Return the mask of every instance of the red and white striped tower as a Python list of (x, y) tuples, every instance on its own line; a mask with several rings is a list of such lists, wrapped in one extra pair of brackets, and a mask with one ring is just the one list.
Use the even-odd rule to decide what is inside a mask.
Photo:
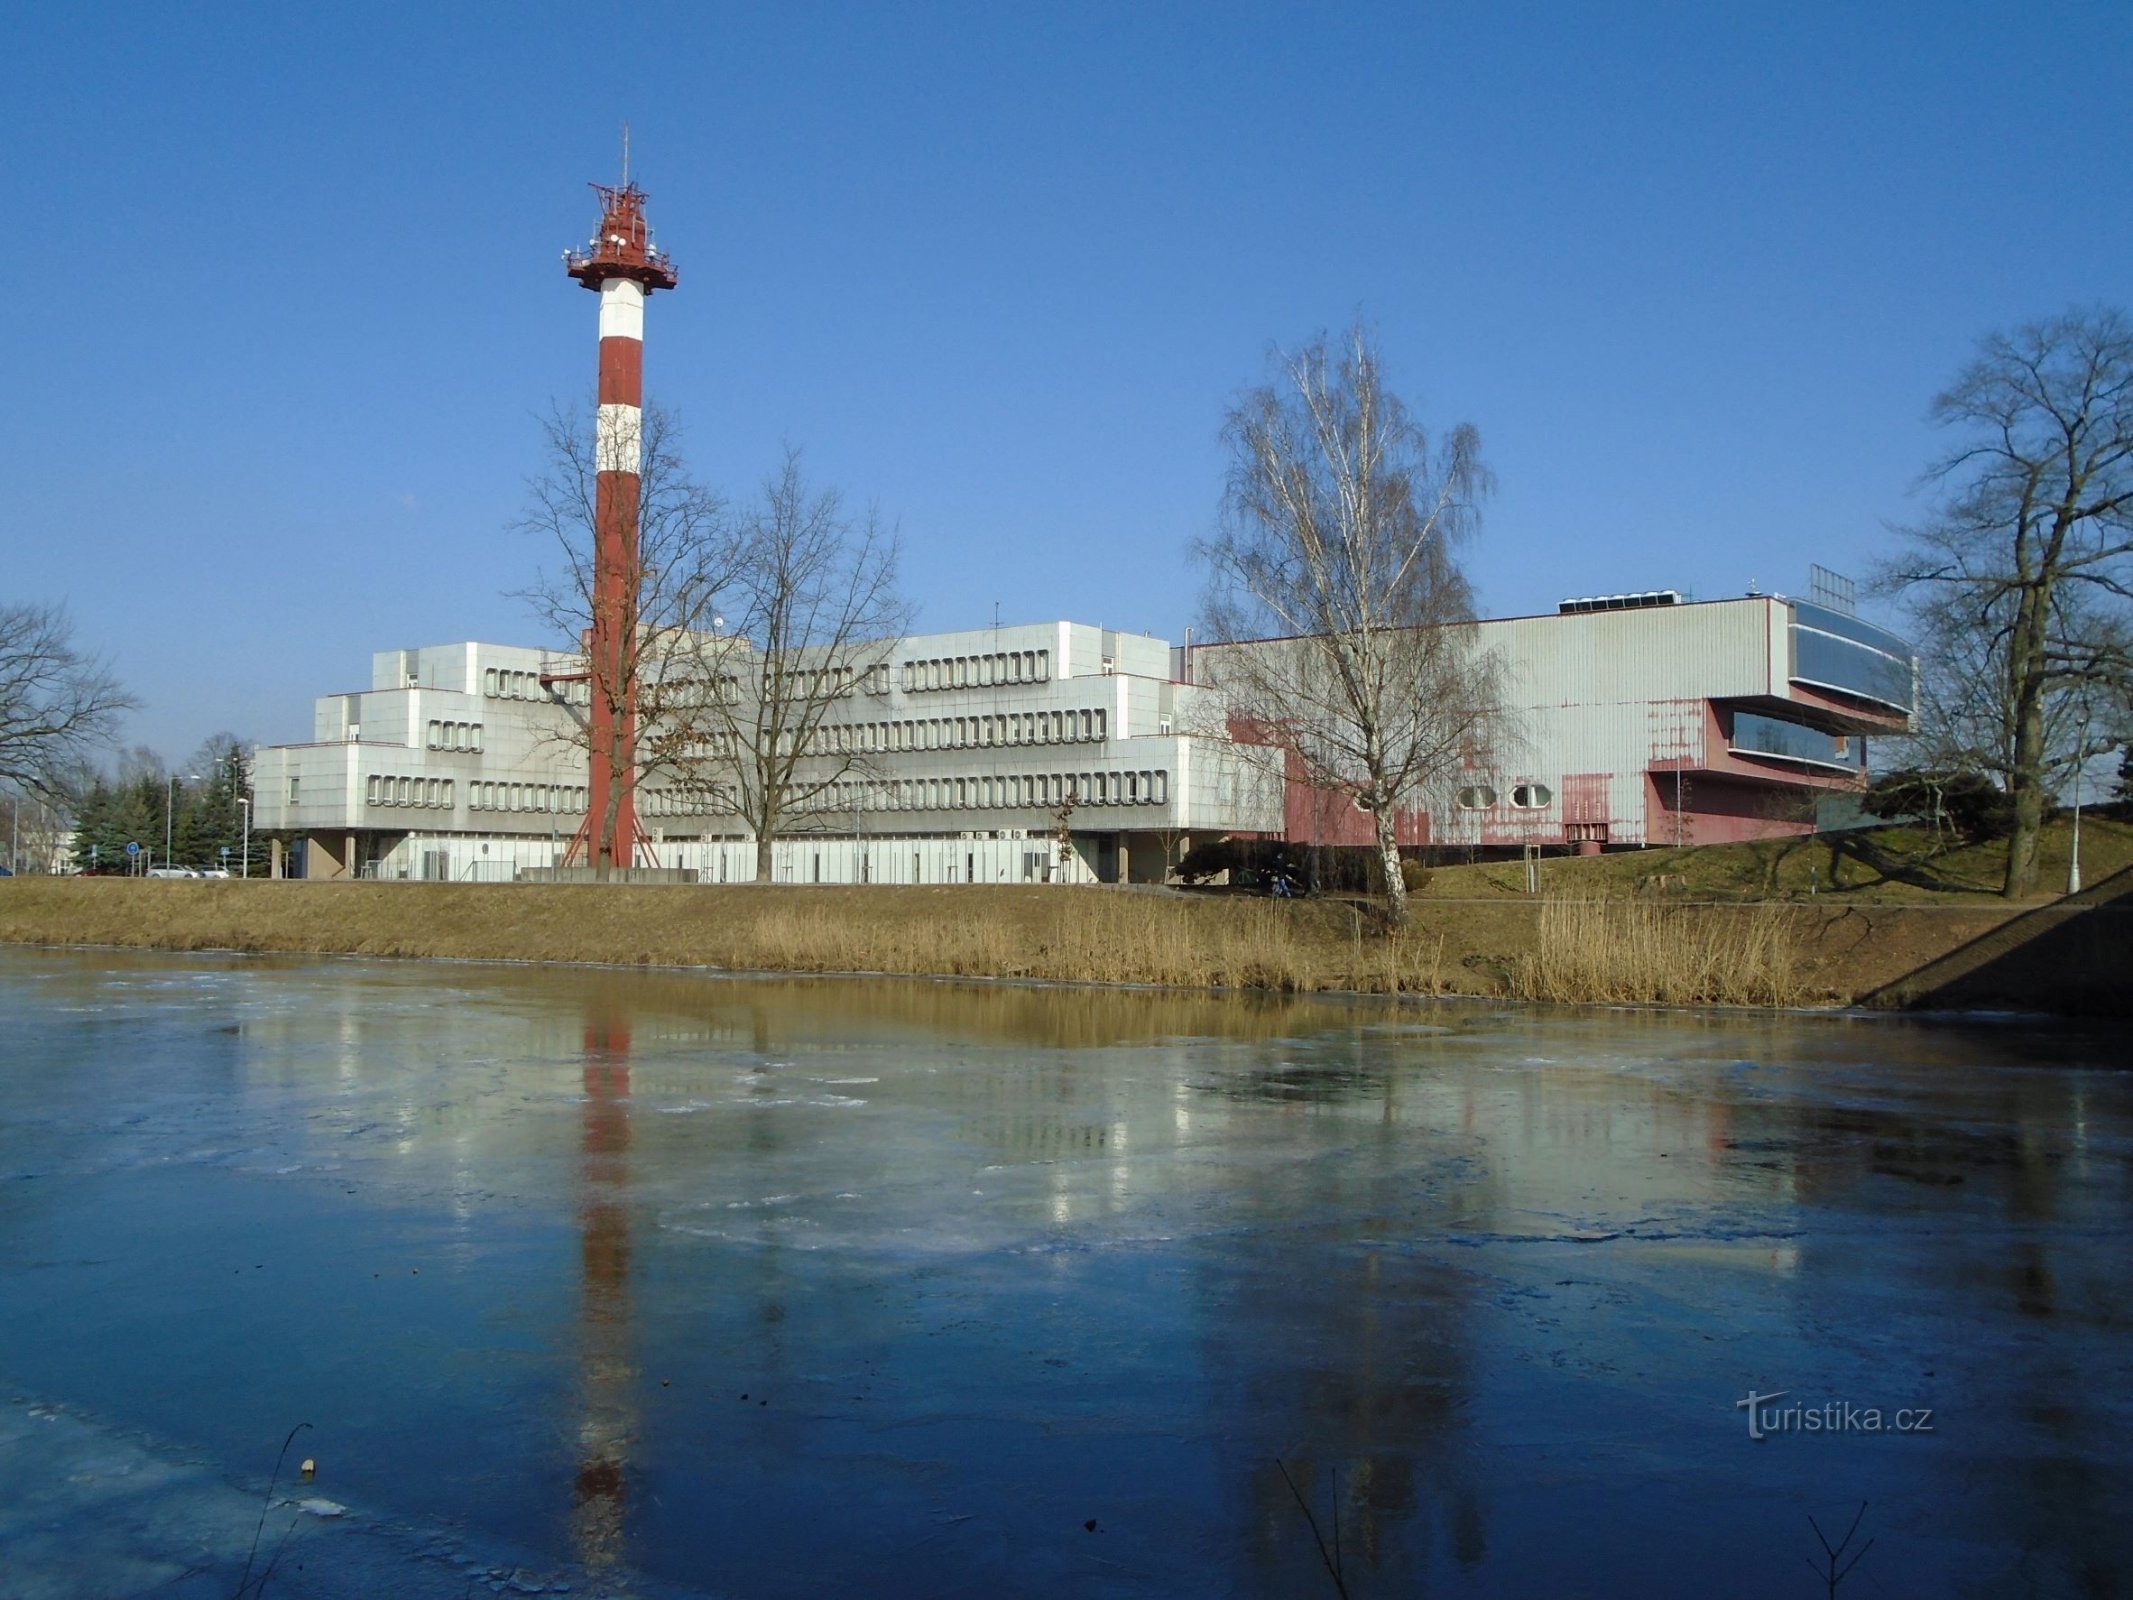
[(626, 657), (636, 629), (639, 580), (637, 545), (642, 444), (642, 358), (645, 297), (656, 289), (673, 289), (678, 277), (672, 263), (654, 246), (645, 217), (645, 193), (626, 178), (620, 186), (593, 185), (603, 204), (598, 232), (585, 249), (565, 254), (568, 275), (600, 296), (595, 464), (597, 469), (593, 592), (587, 652), (591, 684), (589, 788), (587, 820), (567, 858), (600, 867), (633, 865), (639, 835), (634, 810), (636, 763), (635, 692)]

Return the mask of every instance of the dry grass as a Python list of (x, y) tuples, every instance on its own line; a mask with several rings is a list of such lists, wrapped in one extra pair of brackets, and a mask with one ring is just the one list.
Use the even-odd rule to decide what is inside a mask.
[(1844, 1004), (1884, 988), (1994, 930), (2014, 913), (1998, 901), (1933, 906), (1862, 904), (1832, 896), (1787, 907), (1678, 905), (1624, 892), (1606, 904), (1510, 897), (1487, 901), (1418, 901), (1416, 926), (1394, 935), (1368, 910), (1336, 901), (1281, 901), (1046, 886), (639, 886), (316, 883), (25, 878), (0, 880), (0, 942), (656, 966), (798, 973), (855, 972), (1036, 979), (1287, 993), (1462, 994), (1608, 1003)]
[(870, 972), (1299, 991), (1443, 993), (1442, 940), (1420, 934), (1387, 938), (1343, 904), (1173, 896), (1055, 887), (860, 888), (283, 883), (22, 879), (0, 885), (0, 941), (691, 966), (757, 971)]
[(1521, 998), (1546, 1001), (1781, 1006), (1799, 1004), (1807, 995), (1797, 931), (1786, 908), (1770, 905), (1743, 907), (1677, 907), (1636, 900), (1551, 900), (1541, 907), (1533, 946), (1510, 970), (1512, 992)]

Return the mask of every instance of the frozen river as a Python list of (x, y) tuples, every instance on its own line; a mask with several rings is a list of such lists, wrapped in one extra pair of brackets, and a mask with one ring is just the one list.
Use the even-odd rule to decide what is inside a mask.
[(600, 1595), (1336, 1596), (1317, 1538), (1350, 1595), (1818, 1595), (1819, 1526), (1876, 1541), (1843, 1595), (2109, 1595), (2133, 1583), (2133, 1084), (2122, 1039), (2030, 1024), (1538, 1011), (1204, 998), (1028, 987), (4, 950), (0, 965), (0, 1595), (232, 1595), (284, 1436), (303, 1422), (280, 1487), (252, 1562), (269, 1595)]

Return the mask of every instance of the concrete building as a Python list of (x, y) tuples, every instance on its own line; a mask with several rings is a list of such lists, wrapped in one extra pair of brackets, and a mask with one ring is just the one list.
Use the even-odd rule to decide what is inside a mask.
[[(1173, 648), (1163, 640), (1066, 621), (908, 637), (838, 705), (827, 758), (847, 770), (774, 848), (777, 882), (1159, 881), (1191, 840), (1230, 834), (1360, 846), (1371, 828), (1347, 797), (1294, 783), (1283, 751), (1232, 738), (1219, 687), (1221, 653), (1279, 643)], [(1498, 849), (1708, 843), (1811, 831), (1819, 802), (1863, 786), (1868, 736), (1902, 731), (1912, 705), (1915, 666), (1905, 642), (1835, 607), (1769, 596), (1690, 604), (1666, 592), (1566, 603), (1557, 614), (1480, 623), (1475, 644), (1497, 653), (1511, 705), (1502, 736), (1399, 821), (1404, 844)], [(258, 826), (299, 839), (291, 870), (305, 876), (495, 881), (559, 863), (584, 819), (586, 684), (565, 680), (577, 659), (524, 648), (472, 642), (377, 654), (368, 688), (319, 699), (311, 743), (261, 748), (254, 768)], [(754, 877), (755, 842), (705, 794), (654, 768), (641, 777), (636, 802), (652, 862), (719, 883)], [(1069, 854), (1061, 861), (1055, 838), (1069, 796)]]
[[(1768, 595), (1686, 604), (1674, 590), (1565, 601), (1556, 613), (1479, 622), (1472, 643), (1499, 663), (1507, 707), (1495, 740), (1396, 822), (1402, 845), (1488, 848), (1569, 845), (1594, 853), (1611, 846), (1708, 844), (1812, 832), (1830, 797), (1863, 789), (1869, 736), (1903, 733), (1914, 705), (1916, 662), (1907, 642), (1837, 606)], [(1370, 821), (1342, 796), (1289, 782), (1283, 827), (1290, 840), (1361, 846), (1372, 842)], [(1202, 647), (1194, 671), (1204, 684), (1218, 682), (1224, 651), (1281, 648), (1282, 641)]]
[[(854, 764), (777, 845), (775, 879), (788, 882), (1159, 881), (1190, 834), (1281, 831), (1280, 764), (1269, 752), (1184, 730), (1221, 724), (1220, 711), (1175, 673), (1175, 653), (1163, 640), (1061, 622), (913, 636), (896, 645), (890, 672), (866, 675), (836, 712), (827, 761)], [(311, 743), (261, 748), (255, 769), (259, 827), (298, 835), (301, 876), (497, 880), (559, 863), (585, 816), (586, 760), (578, 729), (588, 697), (584, 683), (546, 681), (577, 669), (574, 660), (518, 647), (465, 643), (375, 655), (370, 688), (319, 699)], [(755, 842), (703, 793), (654, 768), (638, 784), (636, 809), (657, 865), (693, 870), (706, 882), (745, 881), (755, 874)], [(1069, 794), (1071, 854), (1059, 860), (1054, 837)]]

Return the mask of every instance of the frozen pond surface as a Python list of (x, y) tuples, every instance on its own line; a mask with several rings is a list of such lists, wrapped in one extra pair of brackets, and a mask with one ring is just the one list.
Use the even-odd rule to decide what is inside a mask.
[[(1355, 1595), (1816, 1595), (1808, 1517), (1841, 1529), (1862, 1499), (1874, 1547), (1843, 1595), (2110, 1595), (2133, 1582), (2133, 1084), (2122, 1039), (2026, 1024), (1699, 1017), (1208, 999), (1051, 988), (0, 951), (0, 1595), (231, 1595), (285, 1434), (320, 1472), (267, 1518), (253, 1577), (279, 1549), (268, 1595), (609, 1595), (1332, 1596), (1300, 1489)], [(1784, 1409), (1834, 1406), (1880, 1412), (1883, 1432), (1785, 1432)], [(1758, 1442), (1737, 1402), (1777, 1391)]]

